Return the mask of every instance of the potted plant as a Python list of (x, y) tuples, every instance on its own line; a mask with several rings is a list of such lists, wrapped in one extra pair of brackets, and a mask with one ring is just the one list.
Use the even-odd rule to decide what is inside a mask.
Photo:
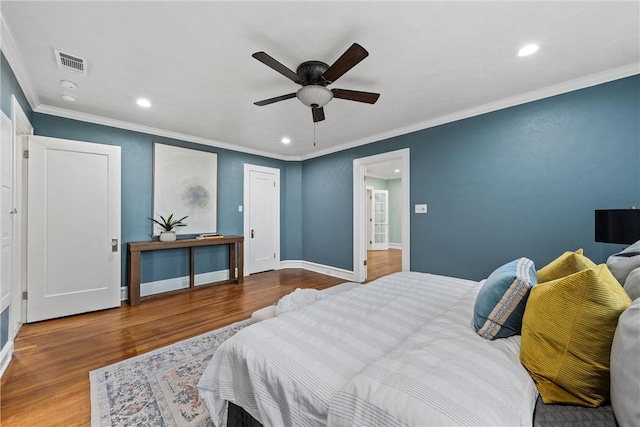
[(184, 220), (189, 216), (186, 216), (180, 219), (173, 219), (173, 214), (169, 215), (166, 219), (161, 215), (158, 214), (161, 220), (160, 221), (152, 218), (147, 218), (157, 225), (162, 229), (159, 239), (161, 241), (172, 241), (176, 240), (176, 234), (173, 229), (177, 227), (183, 227), (188, 225), (182, 222)]

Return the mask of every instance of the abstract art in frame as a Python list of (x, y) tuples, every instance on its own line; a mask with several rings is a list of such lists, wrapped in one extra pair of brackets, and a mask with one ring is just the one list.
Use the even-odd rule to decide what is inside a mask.
[[(194, 234), (213, 233), (217, 232), (217, 153), (184, 148), (160, 143), (154, 143), (153, 184), (153, 217), (157, 219), (159, 214), (166, 218), (173, 213), (175, 220), (188, 216), (184, 221), (188, 226), (175, 229), (178, 234)], [(153, 236), (159, 235), (161, 230), (154, 225)]]

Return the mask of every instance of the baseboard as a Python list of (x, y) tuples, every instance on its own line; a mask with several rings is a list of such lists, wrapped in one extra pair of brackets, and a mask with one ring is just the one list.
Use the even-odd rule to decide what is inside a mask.
[(280, 268), (299, 268), (343, 279), (347, 281), (353, 281), (354, 275), (352, 271), (342, 269), (334, 267), (301, 260), (280, 261)]
[(400, 243), (389, 243), (388, 245), (389, 249), (397, 249), (401, 250), (402, 248), (402, 244)]
[[(141, 297), (182, 289), (189, 288), (189, 275), (180, 277), (143, 283), (140, 286), (140, 295)], [(194, 278), (195, 286), (212, 283), (220, 281), (224, 281), (229, 279), (229, 270), (225, 268), (225, 270), (196, 274)], [(121, 300), (123, 301), (128, 300), (128, 286), (121, 287)]]
[[(347, 281), (353, 281), (354, 275), (352, 271), (342, 269), (306, 261), (294, 260), (280, 261), (278, 269), (293, 268), (299, 268), (343, 279)], [(176, 290), (187, 288), (189, 287), (189, 276), (180, 277), (150, 282), (141, 283), (141, 297)], [(213, 272), (203, 273), (195, 275), (195, 286), (221, 281), (228, 280), (229, 276), (229, 269)], [(128, 301), (128, 287), (121, 287), (121, 301)]]
[(283, 261), (280, 261), (280, 265), (279, 265), (278, 269), (297, 268), (303, 268), (302, 265), (302, 261), (298, 260), (287, 260)]
[(14, 345), (13, 341), (9, 341), (0, 352), (0, 379), (8, 367), (10, 362), (12, 358)]

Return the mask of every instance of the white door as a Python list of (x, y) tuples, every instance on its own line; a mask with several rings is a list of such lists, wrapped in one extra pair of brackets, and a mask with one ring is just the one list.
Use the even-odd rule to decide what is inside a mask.
[[(11, 120), (2, 112), (1, 118), (0, 153), (0, 312), (4, 311), (10, 306), (12, 298), (13, 258), (13, 219), (14, 214), (13, 209), (13, 166), (12, 131)], [(8, 331), (11, 328), (7, 326)]]
[(31, 322), (120, 306), (121, 255), (120, 250), (120, 147), (82, 142), (41, 137), (28, 137), (28, 249), (27, 322)]
[(388, 250), (388, 190), (373, 190), (373, 217), (374, 221), (372, 250)]
[(26, 224), (27, 216), (27, 160), (23, 157), (23, 152), (28, 143), (26, 136), (33, 134), (33, 128), (17, 99), (12, 94), (12, 118), (13, 160), (13, 179), (12, 183), (13, 197), (13, 234), (12, 238), (13, 254), (12, 270), (13, 268), (11, 315), (11, 323), (12, 327), (11, 336), (14, 341), (21, 326), (26, 320), (26, 301), (22, 297), (27, 288), (26, 282), (27, 272), (27, 254), (26, 250), (27, 234)]
[(248, 226), (244, 241), (248, 240), (247, 250), (248, 254), (247, 273), (251, 274), (276, 269), (279, 263), (279, 170), (275, 169), (258, 167), (251, 165), (244, 165), (249, 167), (245, 174), (245, 179), (248, 179), (248, 199), (244, 201), (247, 208), (245, 220)]

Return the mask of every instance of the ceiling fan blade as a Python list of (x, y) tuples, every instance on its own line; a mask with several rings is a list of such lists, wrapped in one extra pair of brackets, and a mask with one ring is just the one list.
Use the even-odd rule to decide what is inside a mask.
[(330, 82), (335, 82), (340, 77), (369, 55), (368, 53), (363, 47), (356, 43), (354, 43), (346, 52), (327, 69), (323, 75), (324, 79)]
[(338, 98), (348, 100), (373, 104), (378, 100), (380, 94), (376, 93), (358, 91), (339, 89), (332, 89), (333, 94), (334, 98)]
[(323, 107), (318, 107), (320, 108), (312, 108), (312, 114), (314, 123), (315, 122), (317, 122), (325, 120), (325, 117)]
[(258, 106), (263, 106), (277, 102), (289, 99), (294, 98), (296, 97), (296, 93), (291, 93), (289, 94), (280, 96), (253, 103)]
[(297, 74), (286, 66), (282, 64), (272, 57), (264, 52), (257, 52), (252, 55), (253, 57), (286, 77), (299, 84), (302, 83), (302, 78)]

